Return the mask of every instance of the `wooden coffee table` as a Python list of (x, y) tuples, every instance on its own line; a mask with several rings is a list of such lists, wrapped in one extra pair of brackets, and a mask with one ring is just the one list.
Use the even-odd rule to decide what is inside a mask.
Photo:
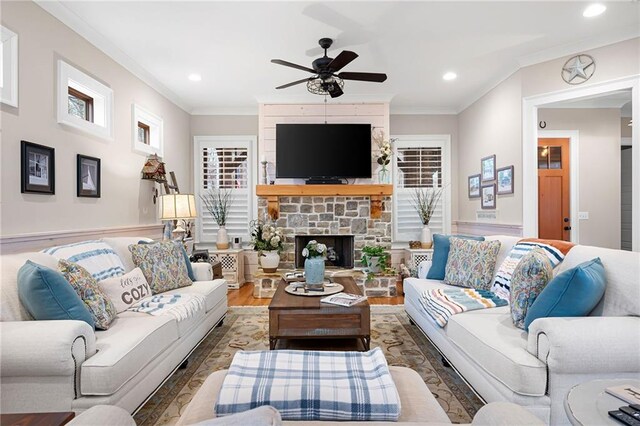
[[(321, 296), (312, 297), (291, 295), (285, 292), (286, 282), (282, 279), (269, 306), (269, 333), (270, 349), (276, 349), (280, 341), (303, 340), (311, 344), (320, 340), (325, 340), (325, 349), (345, 350), (362, 350), (366, 351), (370, 349), (370, 306), (366, 300), (350, 307), (344, 307), (320, 302)], [(344, 292), (356, 294), (362, 294), (354, 279), (350, 277), (335, 277), (334, 281), (344, 286)], [(326, 340), (346, 340), (350, 340), (354, 345), (348, 346), (335, 344)]]

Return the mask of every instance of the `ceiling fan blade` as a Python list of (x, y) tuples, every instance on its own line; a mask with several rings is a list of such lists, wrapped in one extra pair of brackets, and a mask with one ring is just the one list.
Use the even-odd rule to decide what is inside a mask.
[(329, 91), (328, 91), (332, 99), (340, 96), (343, 94), (343, 91), (338, 84), (332, 84)]
[(299, 65), (293, 63), (278, 59), (272, 59), (271, 62), (277, 64), (305, 71), (312, 73), (315, 73), (316, 71), (310, 68)]
[(311, 78), (306, 78), (304, 79), (303, 79), (286, 84), (276, 87), (276, 89), (282, 89), (290, 87), (307, 81)]
[(374, 73), (352, 72), (342, 72), (336, 76), (345, 80), (352, 80), (374, 82), (379, 82), (379, 83), (383, 82), (387, 79), (387, 75), (383, 73)]
[(355, 52), (344, 50), (328, 64), (327, 68), (329, 68), (335, 72), (338, 71), (358, 57), (358, 56)]

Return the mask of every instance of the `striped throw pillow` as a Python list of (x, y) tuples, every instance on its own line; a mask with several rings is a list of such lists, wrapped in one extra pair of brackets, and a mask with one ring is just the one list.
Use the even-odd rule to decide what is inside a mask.
[(51, 255), (57, 259), (63, 259), (78, 264), (86, 270), (98, 281), (109, 278), (123, 275), (125, 271), (123, 262), (115, 252), (111, 246), (99, 240), (93, 240), (59, 246), (49, 248), (41, 251)]

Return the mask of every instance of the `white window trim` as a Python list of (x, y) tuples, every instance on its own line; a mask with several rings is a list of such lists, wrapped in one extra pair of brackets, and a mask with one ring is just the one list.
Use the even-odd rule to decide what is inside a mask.
[[(451, 136), (445, 134), (441, 135), (402, 135), (390, 136), (396, 140), (394, 143), (394, 159), (397, 158), (397, 149), (400, 148), (416, 146), (415, 142), (426, 142), (429, 146), (440, 147), (442, 150), (442, 182), (444, 186), (444, 190), (440, 201), (444, 207), (443, 212), (443, 231), (447, 234), (451, 234), (451, 189), (452, 185), (451, 176)], [(398, 240), (397, 215), (398, 210), (397, 197), (393, 197), (392, 238), (393, 243), (406, 241)], [(396, 188), (395, 186), (398, 181), (397, 171), (397, 167), (393, 166), (393, 179), (394, 191)]]
[(18, 108), (18, 35), (4, 26), (0, 26), (0, 32), (2, 44), (2, 52), (3, 58), (2, 65), (4, 69), (2, 73), (2, 86), (0, 89), (0, 102)]
[[(196, 195), (196, 203), (198, 212), (202, 211), (202, 201), (198, 195), (202, 184), (202, 164), (199, 157), (201, 143), (212, 142), (224, 142), (229, 146), (233, 146), (234, 142), (239, 147), (243, 147), (248, 141), (248, 157), (250, 161), (248, 167), (252, 171), (248, 185), (251, 208), (250, 208), (249, 221), (257, 219), (257, 196), (256, 192), (257, 176), (257, 136), (253, 135), (246, 135), (244, 136), (193, 136), (194, 143), (193, 148), (194, 192)], [(196, 239), (195, 243), (201, 244), (202, 234), (202, 219), (200, 214), (196, 220)], [(214, 245), (208, 242), (203, 245)]]
[[(57, 119), (58, 123), (75, 128), (95, 136), (111, 141), (113, 140), (113, 90), (81, 71), (75, 68), (62, 60), (58, 60), (57, 99)], [(84, 120), (68, 113), (68, 92), (70, 80), (86, 88), (102, 97), (104, 101), (103, 113), (104, 126)], [(94, 117), (100, 112), (96, 110), (94, 99)]]
[[(155, 154), (163, 158), (164, 147), (163, 136), (163, 119), (157, 115), (137, 104), (132, 104), (132, 148), (134, 152), (144, 155)], [(149, 132), (150, 144), (147, 145), (138, 141), (138, 122), (142, 122), (150, 127)]]

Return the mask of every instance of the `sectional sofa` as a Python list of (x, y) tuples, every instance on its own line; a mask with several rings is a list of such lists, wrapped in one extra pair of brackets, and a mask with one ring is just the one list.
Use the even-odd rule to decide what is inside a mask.
[[(596, 257), (600, 257), (605, 269), (607, 282), (604, 297), (588, 317), (536, 319), (531, 325), (528, 333), (514, 326), (508, 306), (462, 313), (452, 316), (443, 329), (430, 319), (421, 305), (420, 298), (424, 290), (448, 287), (443, 282), (409, 277), (404, 282), (406, 312), (449, 362), (486, 402), (509, 401), (525, 407), (547, 423), (555, 425), (569, 423), (563, 405), (567, 392), (575, 385), (595, 379), (620, 378), (640, 378), (640, 253), (578, 245), (571, 249), (555, 273), (559, 273)], [(489, 236), (487, 240), (501, 240), (501, 246), (496, 265), (496, 270), (520, 238), (507, 236)]]
[[(227, 288), (225, 280), (212, 280), (210, 264), (193, 264), (196, 281), (190, 286), (173, 290), (167, 293), (197, 293), (205, 297), (205, 310), (198, 310), (192, 317), (178, 322), (170, 315), (153, 316), (135, 312), (121, 312), (108, 329), (95, 331), (86, 322), (69, 320), (47, 321), (33, 321), (20, 302), (17, 290), (17, 271), (28, 260), (55, 269), (58, 261), (46, 253), (34, 252), (15, 255), (2, 255), (0, 329), (0, 384), (2, 388), (0, 410), (4, 413), (70, 411), (80, 412), (98, 404), (119, 406), (132, 414), (188, 356), (217, 323), (222, 321), (227, 311)], [(128, 272), (135, 268), (127, 246), (137, 243), (141, 238), (106, 238), (102, 240), (113, 248)]]

